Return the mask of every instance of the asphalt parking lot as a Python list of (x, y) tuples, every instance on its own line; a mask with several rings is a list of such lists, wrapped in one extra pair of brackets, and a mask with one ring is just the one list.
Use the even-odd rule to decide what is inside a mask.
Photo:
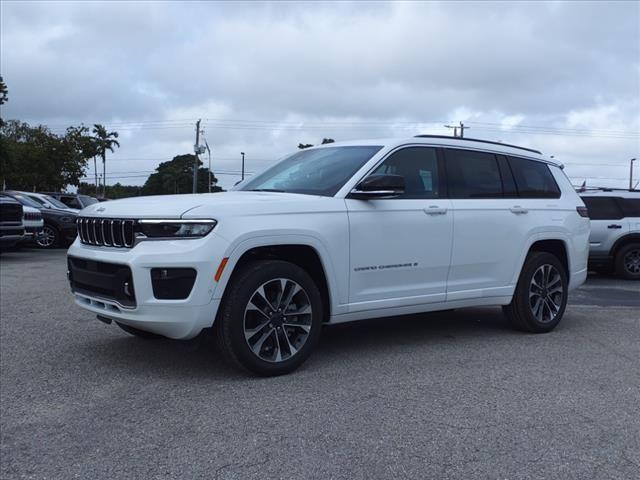
[(143, 341), (102, 323), (74, 306), (65, 278), (65, 251), (48, 252), (29, 249), (0, 256), (0, 395), (1, 479), (139, 478), (328, 478), (585, 479), (640, 479), (640, 284), (593, 276), (572, 298), (562, 323), (549, 335), (531, 335), (511, 331), (498, 308), (484, 308), (372, 321), (326, 328), (319, 349), (300, 370), (289, 376), (267, 379), (250, 378), (223, 365), (209, 341), (175, 342), (163, 340)]

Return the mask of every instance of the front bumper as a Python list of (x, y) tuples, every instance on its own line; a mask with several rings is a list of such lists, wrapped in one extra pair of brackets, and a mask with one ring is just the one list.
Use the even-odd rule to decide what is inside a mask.
[[(92, 246), (81, 244), (78, 239), (73, 243), (68, 252), (69, 257), (92, 261), (126, 266), (130, 269), (135, 298), (133, 305), (126, 305), (111, 296), (105, 296), (79, 289), (73, 291), (76, 304), (91, 312), (141, 330), (152, 332), (174, 339), (188, 339), (197, 336), (201, 330), (212, 326), (220, 301), (212, 299), (217, 285), (214, 279), (215, 273), (228, 245), (221, 237), (215, 237), (215, 232), (202, 239), (188, 240), (147, 241), (138, 243), (134, 248), (120, 248)], [(188, 297), (180, 300), (161, 300), (154, 297), (151, 276), (151, 268), (192, 268), (196, 270), (196, 279)]]

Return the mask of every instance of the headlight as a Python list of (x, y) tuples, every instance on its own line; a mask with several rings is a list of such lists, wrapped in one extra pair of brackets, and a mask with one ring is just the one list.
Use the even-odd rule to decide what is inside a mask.
[(138, 232), (148, 238), (165, 239), (178, 238), (200, 238), (206, 236), (215, 226), (217, 222), (211, 219), (199, 220), (201, 219), (187, 220), (143, 219), (138, 221)]

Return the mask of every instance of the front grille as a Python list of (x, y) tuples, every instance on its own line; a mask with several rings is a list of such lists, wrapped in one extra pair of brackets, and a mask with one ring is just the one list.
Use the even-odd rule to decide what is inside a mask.
[(42, 220), (42, 216), (41, 213), (37, 212), (25, 212), (23, 218), (28, 221), (38, 221)]
[(79, 217), (77, 222), (78, 233), (82, 244), (125, 248), (133, 248), (135, 241), (136, 220), (128, 219), (94, 218), (88, 217)]
[(136, 301), (131, 271), (129, 267), (125, 265), (89, 260), (68, 256), (68, 275), (72, 291), (91, 297), (115, 301), (124, 307), (131, 308), (136, 307)]
[(0, 221), (5, 222), (20, 222), (22, 218), (22, 206), (19, 204), (3, 203), (0, 207)]

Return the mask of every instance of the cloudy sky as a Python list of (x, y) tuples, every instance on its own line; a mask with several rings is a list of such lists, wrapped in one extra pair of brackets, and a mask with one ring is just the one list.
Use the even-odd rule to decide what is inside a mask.
[(213, 152), (213, 169), (225, 188), (237, 181), (241, 151), (246, 152), (247, 172), (260, 170), (301, 143), (319, 143), (323, 137), (345, 140), (398, 136), (406, 137), (421, 133), (452, 134), (442, 125), (462, 121), (471, 128), (464, 135), (535, 147), (563, 161), (574, 183), (627, 186), (629, 158), (640, 157), (640, 2), (553, 2), (341, 3), (53, 2), (17, 2), (1, 1), (0, 71), (9, 87), (9, 102), (3, 106), (3, 117), (48, 125), (53, 131), (62, 132), (67, 125), (102, 123), (119, 132), (122, 147), (108, 159), (108, 183), (141, 184), (160, 162), (193, 150), (196, 120), (202, 117), (203, 133)]

